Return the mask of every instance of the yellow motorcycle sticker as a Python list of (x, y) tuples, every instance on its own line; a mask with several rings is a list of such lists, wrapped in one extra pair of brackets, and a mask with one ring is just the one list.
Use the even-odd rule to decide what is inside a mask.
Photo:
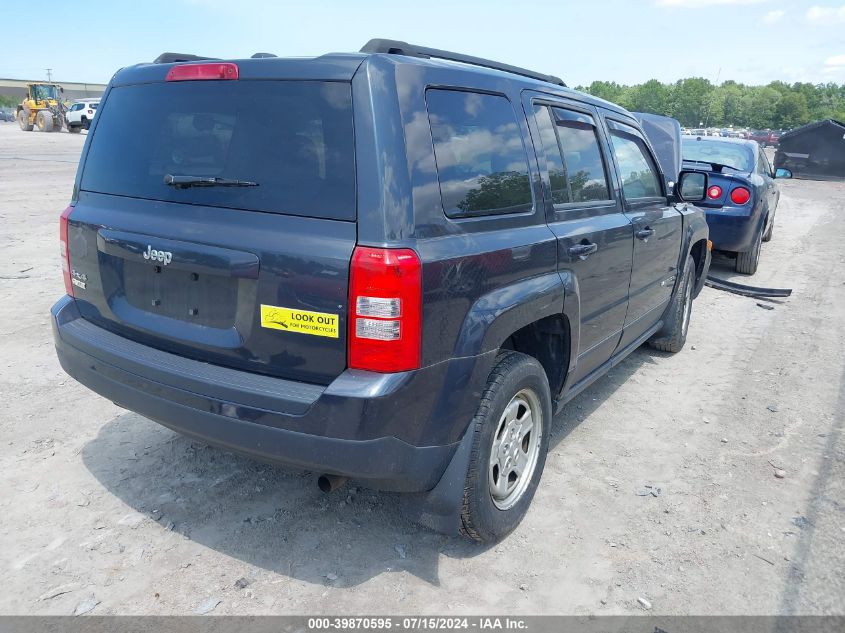
[(261, 304), (261, 327), (316, 336), (339, 338), (339, 314), (322, 313)]

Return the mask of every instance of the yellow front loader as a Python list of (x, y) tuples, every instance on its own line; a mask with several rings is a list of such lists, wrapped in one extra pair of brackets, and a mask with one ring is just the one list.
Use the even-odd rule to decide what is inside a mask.
[(67, 109), (63, 101), (63, 89), (59, 84), (36, 83), (27, 84), (28, 94), (17, 108), (17, 120), (22, 130), (31, 132), (36, 125), (42, 132), (59, 131), (66, 125), (66, 116)]

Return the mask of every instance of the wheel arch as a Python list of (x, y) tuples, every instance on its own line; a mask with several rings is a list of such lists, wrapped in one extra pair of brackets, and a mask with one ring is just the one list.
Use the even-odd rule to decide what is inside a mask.
[(692, 256), (696, 270), (696, 282), (693, 292), (693, 297), (697, 297), (703, 287), (710, 263), (711, 255), (708, 245), (710, 231), (703, 211), (697, 207), (687, 205), (682, 212), (684, 219), (684, 227), (682, 247), (679, 254), (678, 273), (674, 291), (680, 286), (680, 281), (686, 273), (686, 264), (688, 256)]
[(709, 268), (710, 256), (710, 252), (708, 249), (708, 241), (705, 237), (692, 243), (689, 253), (693, 260), (695, 268), (695, 282), (693, 290), (693, 298), (697, 297), (703, 287), (706, 276)]
[(568, 375), (574, 367), (580, 332), (580, 305), (577, 280), (573, 273), (555, 271), (499, 288), (479, 298), (467, 312), (454, 352), (455, 357), (477, 356), (501, 349), (510, 349), (530, 355), (540, 362), (547, 374), (553, 399), (558, 397)]
[(539, 319), (517, 330), (502, 343), (501, 349), (516, 351), (531, 356), (537, 360), (543, 368), (549, 383), (550, 391), (554, 397), (562, 390), (568, 372), (571, 349), (571, 328), (569, 320), (565, 314), (560, 313)]

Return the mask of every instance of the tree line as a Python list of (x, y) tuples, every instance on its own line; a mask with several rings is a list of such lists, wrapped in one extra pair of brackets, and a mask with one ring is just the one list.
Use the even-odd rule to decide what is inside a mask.
[(21, 102), (21, 98), (17, 98), (12, 96), (4, 95), (0, 95), (0, 108), (13, 108)]
[(653, 79), (641, 84), (628, 86), (606, 81), (594, 81), (588, 86), (580, 86), (576, 89), (618, 104), (629, 110), (666, 115), (677, 118), (683, 127), (724, 127), (729, 126), (758, 129), (790, 129), (813, 121), (830, 118), (845, 122), (845, 85), (800, 83), (789, 84), (777, 80), (764, 86), (751, 86), (728, 80), (716, 86), (706, 78), (694, 77), (679, 80), (673, 84), (665, 84)]
[[(751, 86), (728, 80), (717, 86), (705, 78), (693, 77), (679, 80), (673, 84), (665, 84), (653, 79), (641, 84), (628, 86), (606, 81), (594, 81), (588, 86), (580, 86), (576, 89), (618, 104), (631, 111), (647, 112), (672, 116), (686, 127), (722, 127), (729, 126), (759, 129), (790, 129), (813, 121), (830, 118), (845, 122), (845, 85), (800, 83), (788, 84), (777, 80), (764, 86)], [(0, 94), (0, 107), (13, 107), (20, 102), (20, 98)]]

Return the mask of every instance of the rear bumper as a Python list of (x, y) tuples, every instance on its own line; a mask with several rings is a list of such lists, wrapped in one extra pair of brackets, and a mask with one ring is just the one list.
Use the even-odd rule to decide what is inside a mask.
[(709, 239), (713, 242), (713, 248), (717, 250), (736, 252), (745, 252), (753, 248), (759, 222), (759, 218), (755, 215), (728, 212), (721, 211), (706, 211), (706, 218), (710, 233)]
[[(431, 390), (449, 384), (455, 389), (455, 375), (463, 375), (465, 384), (481, 363), (460, 359), (414, 372), (384, 375), (358, 371), (346, 371), (328, 386), (300, 383), (215, 366), (163, 352), (113, 334), (81, 318), (73, 300), (66, 296), (52, 308), (52, 324), (57, 354), (63, 369), (80, 383), (118, 404), (179, 432), (220, 447), (272, 462), (365, 480), (373, 487), (399, 491), (429, 491), (437, 484), (449, 464), (472, 414)], [(434, 445), (422, 443), (433, 436), (447, 439)]]

